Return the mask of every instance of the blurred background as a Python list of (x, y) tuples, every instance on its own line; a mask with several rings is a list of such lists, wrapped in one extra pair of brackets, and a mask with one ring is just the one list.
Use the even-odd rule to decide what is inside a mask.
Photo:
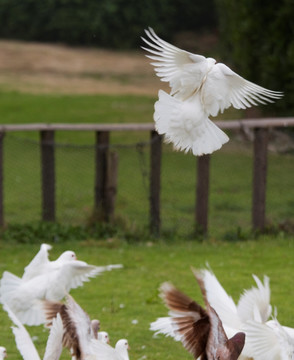
[[(129, 0), (0, 0), (0, 100), (1, 124), (34, 123), (136, 123), (153, 122), (153, 108), (159, 88), (168, 89), (167, 84), (160, 82), (141, 48), (145, 29), (150, 26), (164, 39), (186, 50), (215, 58), (225, 63), (242, 76), (271, 90), (284, 91), (285, 97), (274, 104), (243, 111), (230, 110), (218, 118), (225, 119), (271, 116), (292, 116), (294, 104), (294, 2), (290, 0), (275, 1), (231, 0), (165, 0), (157, 1)], [(214, 236), (241, 236), (242, 229), (250, 229), (252, 150), (252, 134), (230, 134), (231, 142), (213, 156), (210, 204), (210, 228)], [(56, 177), (57, 221), (64, 224), (89, 224), (93, 223), (94, 163), (95, 138), (93, 133), (79, 132), (71, 133), (59, 132), (56, 136)], [(40, 220), (41, 213), (39, 133), (6, 133), (4, 145), (4, 209), (6, 225), (32, 223)], [(149, 133), (111, 133), (111, 146), (119, 155), (118, 190), (116, 208), (116, 223), (132, 232), (148, 227), (149, 175)], [(174, 152), (171, 146), (165, 144), (163, 156), (162, 185), (162, 228), (167, 234), (176, 233), (188, 235), (193, 231), (195, 198), (196, 160), (192, 155)], [(267, 223), (275, 228), (287, 223), (292, 230), (293, 208), (293, 131), (289, 128), (278, 135), (276, 131), (270, 132)]]

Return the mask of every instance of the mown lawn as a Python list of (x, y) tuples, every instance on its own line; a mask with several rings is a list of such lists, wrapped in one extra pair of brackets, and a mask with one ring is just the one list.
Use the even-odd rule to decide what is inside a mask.
[[(162, 282), (169, 281), (193, 298), (203, 304), (198, 286), (189, 267), (203, 268), (208, 262), (225, 289), (237, 301), (244, 288), (249, 288), (254, 285), (251, 273), (263, 278), (264, 273), (270, 277), (272, 294), (271, 303), (278, 308), (278, 318), (282, 324), (294, 327), (293, 299), (294, 295), (293, 280), (294, 262), (293, 258), (294, 242), (289, 239), (261, 237), (256, 241), (231, 242), (209, 241), (201, 243), (193, 241), (161, 241), (130, 244), (120, 239), (96, 240), (87, 240), (79, 242), (54, 243), (49, 257), (53, 260), (63, 251), (69, 249), (76, 251), (78, 258), (97, 265), (113, 263), (122, 263), (125, 268), (105, 273), (71, 292), (75, 299), (89, 314), (92, 318), (100, 318), (102, 329), (109, 331), (112, 345), (120, 338), (128, 338), (131, 347), (130, 360), (147, 359), (151, 360), (166, 359), (193, 359), (182, 347), (171, 339), (160, 336), (155, 339), (148, 325), (158, 317), (167, 315), (167, 310), (158, 296), (157, 289)], [(39, 249), (39, 245), (11, 243), (0, 241), (0, 275), (6, 269), (21, 277), (24, 268)], [(10, 360), (19, 359), (20, 356), (15, 347), (14, 339), (6, 313), (0, 309), (0, 344), (7, 347)], [(42, 357), (48, 332), (41, 327), (28, 327), (31, 336), (37, 336), (35, 343)], [(62, 359), (68, 359), (68, 354), (65, 350)]]

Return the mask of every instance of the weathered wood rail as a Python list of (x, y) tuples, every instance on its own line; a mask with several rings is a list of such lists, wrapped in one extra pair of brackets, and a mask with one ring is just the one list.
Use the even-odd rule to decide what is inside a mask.
[[(94, 204), (100, 219), (104, 221), (110, 221), (114, 212), (114, 193), (116, 189), (117, 156), (110, 151), (110, 133), (114, 131), (149, 131), (151, 136), (150, 147), (150, 185), (149, 194), (150, 204), (149, 208), (150, 230), (153, 234), (158, 235), (161, 227), (160, 208), (160, 193), (162, 138), (155, 130), (153, 123), (133, 124), (52, 124), (34, 124), (0, 125), (0, 227), (5, 224), (3, 201), (4, 194), (3, 185), (3, 152), (5, 133), (17, 131), (38, 131), (40, 135), (42, 190), (42, 221), (55, 221), (55, 147), (54, 136), (56, 131), (92, 131), (96, 132), (95, 175)], [(215, 122), (220, 128), (234, 130), (254, 129), (253, 164), (252, 218), (252, 227), (256, 230), (262, 230), (265, 225), (266, 186), (267, 166), (268, 129), (274, 127), (294, 127), (294, 118), (260, 118), (260, 119), (221, 121)], [(210, 155), (205, 155), (197, 158), (197, 176), (195, 218), (196, 228), (204, 233), (208, 231), (209, 195), (209, 167)]]

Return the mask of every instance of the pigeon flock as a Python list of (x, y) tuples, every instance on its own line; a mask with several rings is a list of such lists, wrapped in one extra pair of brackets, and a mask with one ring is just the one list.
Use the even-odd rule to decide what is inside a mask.
[[(17, 347), (24, 360), (40, 360), (40, 357), (25, 326), (35, 326), (43, 324), (48, 330), (48, 338), (43, 360), (58, 360), (64, 348), (68, 349), (68, 356), (74, 360), (129, 360), (129, 345), (126, 339), (119, 340), (114, 347), (110, 346), (108, 333), (100, 330), (100, 321), (91, 318), (69, 294), (70, 290), (82, 286), (84, 282), (106, 271), (123, 268), (121, 264), (102, 266), (90, 265), (78, 259), (73, 251), (65, 251), (54, 261), (49, 260), (50, 245), (42, 244), (39, 251), (26, 267), (21, 278), (7, 271), (3, 273), (0, 283), (0, 302), (13, 324), (12, 329)], [(281, 325), (271, 307), (269, 281), (265, 276), (263, 282), (254, 275), (256, 286), (244, 291), (237, 305), (227, 293), (210, 269), (196, 270), (192, 269), (203, 296), (205, 308), (174, 287), (171, 283), (163, 283), (160, 289), (160, 295), (169, 310), (168, 316), (159, 318), (150, 325), (155, 337), (161, 334), (172, 337), (177, 341), (181, 341), (185, 349), (192, 354), (195, 359), (206, 360), (294, 360), (294, 329)], [(187, 151), (191, 150), (194, 155), (208, 154), (221, 148), (230, 138), (209, 119), (231, 106), (240, 109), (277, 100), (283, 95), (279, 92), (268, 90), (244, 79), (224, 64), (216, 63), (215, 59), (194, 54), (180, 49), (159, 38), (151, 28), (145, 31), (147, 37), (144, 41), (149, 47), (144, 47), (160, 79), (169, 83), (171, 90), (170, 94), (160, 90), (158, 100), (155, 105), (154, 118), (157, 132), (164, 135), (167, 142), (172, 142), (175, 149)], [(8, 357), (5, 347), (0, 346), (0, 360)]]
[[(50, 330), (43, 360), (58, 360), (61, 355), (63, 348), (67, 348), (72, 359), (79, 360), (129, 360), (128, 353), (128, 341), (124, 339), (119, 340), (114, 347), (110, 346), (108, 332), (100, 331), (100, 321), (96, 319), (91, 320), (89, 316), (75, 301), (69, 294), (70, 289), (82, 286), (84, 282), (104, 272), (114, 269), (120, 269), (124, 266), (120, 264), (101, 266), (90, 265), (83, 261), (77, 260), (76, 254), (72, 251), (64, 251), (55, 262), (49, 260), (49, 251), (52, 247), (47, 244), (42, 244), (39, 251), (32, 260), (25, 268), (21, 278), (5, 270), (0, 281), (0, 302), (13, 324), (12, 329), (17, 347), (24, 360), (41, 360), (29, 334), (24, 325), (36, 326), (42, 324)], [(4, 359), (7, 355), (5, 347), (0, 347), (0, 360)]]
[[(203, 296), (205, 308), (169, 283), (163, 283), (160, 288), (160, 296), (169, 310), (168, 316), (158, 318), (150, 324), (150, 330), (154, 331), (154, 338), (161, 334), (172, 337), (177, 341), (181, 341), (185, 349), (192, 354), (195, 359), (206, 360), (294, 360), (294, 329), (284, 326), (279, 323), (270, 303), (270, 295), (269, 278), (265, 276), (263, 282), (257, 276), (253, 275), (256, 285), (243, 291), (237, 305), (226, 292), (210, 269), (192, 270)], [(129, 360), (129, 345), (127, 339), (120, 339), (114, 347), (110, 346), (108, 333), (100, 330), (100, 320), (91, 319), (69, 293), (70, 289), (82, 286), (84, 281), (105, 271), (123, 268), (121, 264), (102, 266), (94, 266), (78, 260), (74, 251), (65, 251), (56, 261), (49, 261), (48, 252), (52, 246), (42, 243), (40, 250), (25, 269), (21, 279), (5, 270), (0, 282), (0, 302), (13, 324), (12, 329), (17, 347), (24, 360), (41, 360), (39, 355), (29, 334), (24, 325), (37, 325), (44, 324), (49, 333), (43, 360), (58, 360), (65, 347), (72, 360)], [(4, 359), (7, 355), (5, 347), (0, 346), (0, 360)], [(39, 279), (37, 283), (34, 279)]]

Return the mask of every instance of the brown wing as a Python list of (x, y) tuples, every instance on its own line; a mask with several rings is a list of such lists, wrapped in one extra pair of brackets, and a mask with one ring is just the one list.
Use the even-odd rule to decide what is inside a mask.
[(209, 324), (209, 318), (205, 310), (193, 300), (169, 283), (164, 283), (161, 287), (161, 296), (168, 308), (172, 311), (171, 314), (173, 326), (176, 332), (181, 336), (181, 340), (185, 348), (191, 353), (192, 353), (195, 359), (205, 352), (206, 345), (208, 337), (210, 325)]
[(46, 316), (48, 326), (51, 326), (53, 318), (55, 318), (59, 312), (63, 323), (64, 330), (65, 329), (63, 337), (63, 346), (69, 349), (72, 355), (76, 357), (77, 360), (81, 360), (82, 357), (81, 352), (81, 348), (79, 340), (75, 323), (73, 322), (68, 313), (66, 305), (60, 302), (44, 301), (44, 308)]

